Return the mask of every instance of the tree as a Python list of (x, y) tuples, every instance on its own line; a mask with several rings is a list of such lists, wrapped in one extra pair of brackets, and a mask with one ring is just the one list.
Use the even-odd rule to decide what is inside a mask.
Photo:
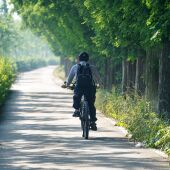
[(10, 0), (14, 5), (16, 11), (21, 15), (26, 26), (28, 26), (38, 34), (45, 36), (54, 52), (59, 54), (66, 59), (64, 61), (73, 60), (76, 55), (81, 51), (88, 51), (92, 56), (92, 61), (97, 65), (103, 76), (105, 81), (105, 87), (111, 89), (116, 72), (121, 72), (117, 67), (122, 62), (122, 91), (125, 92), (135, 90), (138, 94), (143, 95), (145, 94), (150, 100), (156, 99), (156, 104), (159, 96), (159, 112), (169, 112), (170, 98), (169, 77), (168, 79), (169, 72), (167, 64), (169, 61), (168, 53), (170, 36), (169, 34), (170, 26), (170, 11), (169, 0), (157, 0), (153, 1), (149, 0), (141, 0), (137, 1), (129, 0), (77, 0), (78, 1), (70, 0), (66, 1), (62, 0), (58, 1), (32, 0)]

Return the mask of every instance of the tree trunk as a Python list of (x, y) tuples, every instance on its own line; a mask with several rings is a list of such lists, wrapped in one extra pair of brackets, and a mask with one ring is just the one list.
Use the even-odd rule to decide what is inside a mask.
[(107, 71), (108, 73), (107, 68), (108, 70), (107, 63), (107, 58), (105, 58), (104, 65), (104, 74), (105, 72), (104, 77), (104, 88), (107, 89)]
[(141, 95), (139, 96), (144, 95), (145, 88), (144, 77), (144, 71), (145, 57), (145, 53), (143, 51), (139, 50), (138, 53), (138, 57), (136, 63), (136, 70), (135, 85), (135, 90), (136, 94)]
[(159, 113), (164, 115), (165, 116), (170, 119), (170, 42), (168, 41), (164, 43), (161, 55), (159, 59), (159, 87), (158, 104), (158, 109)]
[(74, 63), (65, 57), (60, 57), (60, 66), (64, 66), (64, 69), (65, 77), (67, 77), (69, 73), (71, 68)]
[(158, 54), (157, 49), (153, 49), (149, 51), (147, 51), (146, 58), (146, 67), (145, 78), (145, 82), (146, 86), (145, 93), (147, 99), (150, 100), (154, 110), (156, 111), (158, 99), (158, 88), (159, 74), (158, 69), (159, 65)]
[(124, 60), (122, 62), (122, 94), (125, 94), (127, 90), (127, 62), (128, 61)]
[(106, 89), (111, 90), (112, 86), (113, 76), (113, 64), (111, 58), (105, 58), (105, 73), (104, 86)]
[(132, 93), (133, 93), (135, 85), (135, 81), (136, 67), (136, 62), (129, 62), (128, 60), (127, 65), (127, 92), (131, 94)]
[(67, 77), (73, 64), (73, 62), (66, 58), (65, 57), (64, 64), (64, 68), (66, 77)]
[(112, 89), (113, 81), (113, 63), (111, 58), (108, 58), (108, 62), (107, 60), (108, 66), (108, 78), (107, 83), (108, 81), (107, 85), (108, 84), (107, 86), (109, 87), (107, 88), (111, 90)]
[(113, 72), (113, 80), (112, 81), (115, 86), (116, 84), (116, 86), (121, 84), (122, 72), (122, 63), (116, 63), (115, 65), (114, 63)]
[(111, 84), (114, 85), (115, 83), (115, 76), (116, 70), (116, 66), (112, 61), (112, 68), (111, 73), (112, 77), (111, 80)]
[(60, 59), (60, 64), (61, 66), (64, 65), (64, 57), (61, 56)]

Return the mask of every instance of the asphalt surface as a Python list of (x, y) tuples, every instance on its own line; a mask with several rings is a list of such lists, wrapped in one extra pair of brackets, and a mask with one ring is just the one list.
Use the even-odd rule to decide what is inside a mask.
[(119, 127), (114, 126), (114, 121), (103, 116), (102, 114), (98, 113), (98, 131), (96, 132), (90, 131), (90, 139), (85, 141), (81, 136), (80, 122), (78, 118), (72, 118), (72, 92), (68, 90), (60, 88), (62, 82), (60, 79), (54, 78), (52, 74), (54, 67), (47, 67), (21, 74), (14, 85), (12, 86), (9, 98), (1, 111), (0, 118), (0, 170), (23, 170), (27, 169), (34, 170), (102, 170), (145, 170), (166, 170), (170, 169), (167, 160), (149, 149), (137, 148), (125, 138), (125, 135)]

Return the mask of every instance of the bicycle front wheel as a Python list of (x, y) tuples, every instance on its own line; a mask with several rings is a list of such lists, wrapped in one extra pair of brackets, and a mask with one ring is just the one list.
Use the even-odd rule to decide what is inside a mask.
[(89, 111), (88, 102), (87, 101), (83, 101), (82, 107), (81, 118), (81, 125), (83, 133), (82, 136), (86, 139), (90, 138), (89, 137), (90, 122)]

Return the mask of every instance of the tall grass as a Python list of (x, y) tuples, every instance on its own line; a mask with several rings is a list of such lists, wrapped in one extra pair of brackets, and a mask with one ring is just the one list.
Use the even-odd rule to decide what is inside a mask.
[(122, 126), (124, 126), (129, 132), (134, 140), (144, 142), (147, 146), (161, 149), (165, 151), (170, 155), (170, 125), (168, 121), (169, 120), (164, 120), (159, 117), (153, 110), (151, 104), (144, 98), (137, 96), (129, 97), (131, 96), (123, 96), (116, 94), (114, 90), (111, 92), (103, 91), (102, 90), (97, 93), (97, 98), (96, 105), (98, 109), (99, 109), (108, 116), (113, 118), (117, 120), (117, 125)]

